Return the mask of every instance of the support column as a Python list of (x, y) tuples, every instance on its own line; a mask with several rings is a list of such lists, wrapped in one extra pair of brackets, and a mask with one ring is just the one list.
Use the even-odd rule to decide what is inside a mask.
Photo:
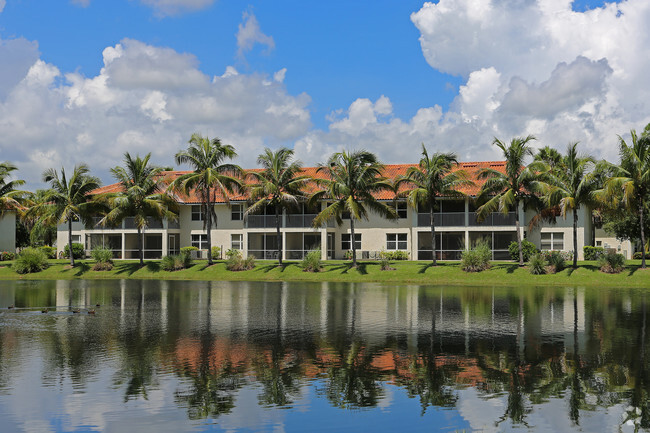
[(125, 256), (125, 234), (123, 231), (121, 234), (122, 243), (121, 241), (121, 258), (123, 259), (127, 258)]
[(167, 230), (164, 230), (162, 233), (162, 249), (161, 256), (163, 256), (163, 257), (168, 255), (168, 235), (169, 237)]
[(321, 228), (320, 230), (319, 228), (321, 240), (321, 260), (327, 260), (328, 246), (328, 242), (327, 233), (326, 229)]
[(244, 230), (242, 238), (242, 256), (244, 257), (248, 257), (248, 232), (245, 230)]
[[(287, 249), (286, 236), (286, 232), (282, 231), (281, 236), (282, 242), (281, 249), (282, 259), (284, 262), (287, 258), (287, 254), (286, 253)], [(284, 225), (284, 220), (285, 214), (283, 214), (283, 227)], [(303, 235), (303, 247), (304, 245), (304, 233)]]

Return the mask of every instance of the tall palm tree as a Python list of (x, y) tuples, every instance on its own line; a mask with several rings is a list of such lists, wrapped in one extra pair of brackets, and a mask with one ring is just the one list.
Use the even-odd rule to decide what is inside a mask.
[(578, 246), (577, 239), (578, 208), (592, 204), (595, 200), (595, 192), (598, 188), (597, 178), (594, 174), (595, 162), (593, 157), (586, 155), (579, 155), (577, 151), (577, 142), (568, 145), (566, 155), (562, 156), (561, 162), (549, 171), (547, 181), (544, 186), (544, 194), (546, 203), (549, 207), (558, 206), (560, 215), (565, 218), (570, 211), (573, 217), (573, 268), (577, 267)]
[(612, 166), (615, 174), (606, 181), (604, 190), (600, 193), (600, 197), (611, 203), (618, 204), (632, 212), (637, 213), (640, 230), (642, 249), (642, 268), (646, 268), (645, 251), (646, 239), (644, 227), (644, 206), (650, 197), (650, 140), (646, 137), (639, 138), (634, 130), (630, 130), (632, 141), (630, 145), (619, 135), (619, 144), (620, 164)]
[(91, 199), (89, 194), (101, 185), (100, 179), (90, 175), (88, 165), (80, 164), (75, 167), (71, 176), (67, 178), (65, 168), (61, 168), (60, 174), (53, 168), (48, 169), (43, 172), (43, 181), (49, 183), (50, 187), (44, 194), (43, 200), (40, 201), (29, 211), (45, 225), (68, 223), (68, 242), (70, 265), (75, 266), (72, 244), (72, 221), (80, 221), (87, 225), (92, 223), (92, 217), (98, 209), (98, 204)]
[(394, 208), (376, 199), (374, 195), (383, 191), (392, 190), (390, 183), (382, 176), (383, 166), (373, 153), (363, 150), (351, 152), (346, 151), (335, 153), (331, 156), (326, 164), (318, 166), (317, 171), (325, 174), (326, 178), (316, 180), (324, 189), (313, 194), (309, 200), (310, 205), (314, 205), (325, 199), (333, 201), (316, 216), (313, 222), (313, 227), (319, 227), (329, 220), (334, 218), (338, 225), (342, 225), (344, 213), (349, 213), (353, 267), (357, 267), (355, 237), (355, 220), (368, 219), (368, 210), (388, 219), (396, 219), (397, 215)]
[(533, 151), (529, 144), (530, 141), (535, 140), (534, 136), (530, 135), (524, 138), (518, 137), (511, 140), (510, 144), (506, 144), (497, 138), (492, 142), (501, 150), (506, 161), (505, 174), (491, 168), (481, 169), (478, 174), (478, 179), (485, 179), (478, 198), (479, 202), (485, 202), (477, 210), (477, 219), (482, 222), (490, 213), (498, 211), (506, 215), (513, 209), (515, 213), (516, 234), (519, 252), (519, 265), (524, 266), (519, 215), (519, 204), (527, 205), (532, 193), (541, 189), (538, 180), (538, 169), (542, 166), (537, 163), (531, 163), (528, 167), (524, 166), (524, 161), (527, 156), (533, 157)]
[(243, 173), (239, 166), (223, 162), (227, 159), (234, 159), (237, 155), (232, 145), (222, 145), (219, 138), (210, 139), (195, 133), (190, 137), (188, 149), (177, 152), (175, 158), (177, 164), (188, 164), (194, 168), (193, 172), (181, 176), (174, 180), (170, 186), (172, 190), (181, 191), (188, 195), (193, 189), (197, 191), (201, 198), (202, 213), (204, 218), (204, 226), (207, 232), (208, 254), (208, 264), (213, 265), (211, 250), (212, 246), (211, 232), (214, 219), (215, 227), (217, 222), (213, 204), (216, 202), (217, 195), (222, 196), (226, 203), (229, 204), (229, 193), (243, 186), (238, 177)]
[(435, 231), (435, 217), (436, 197), (444, 196), (449, 197), (462, 197), (466, 195), (459, 191), (459, 187), (473, 184), (464, 170), (451, 171), (458, 166), (457, 156), (453, 153), (435, 153), (429, 157), (426, 147), (422, 143), (422, 157), (419, 162), (418, 166), (408, 168), (405, 177), (398, 178), (395, 185), (397, 191), (402, 184), (409, 185), (409, 189), (398, 194), (398, 196), (407, 196), (407, 203), (415, 210), (419, 206), (428, 210), (430, 215), (431, 243), (433, 267), (437, 265)]
[(143, 239), (144, 231), (148, 226), (150, 218), (160, 220), (164, 218), (171, 219), (176, 219), (177, 204), (175, 200), (166, 193), (166, 185), (162, 175), (163, 169), (149, 164), (151, 153), (142, 158), (138, 155), (134, 159), (127, 151), (124, 155), (124, 166), (117, 166), (111, 169), (113, 176), (121, 186), (121, 191), (107, 194), (97, 198), (107, 205), (109, 210), (98, 224), (105, 225), (113, 225), (121, 223), (126, 217), (133, 217), (137, 230), (139, 258), (141, 267), (144, 263), (143, 246)]
[(22, 213), (25, 209), (23, 203), (26, 193), (23, 191), (18, 190), (15, 188), (24, 184), (24, 180), (9, 180), (12, 171), (18, 170), (16, 166), (8, 162), (2, 162), (0, 165), (0, 217), (4, 215), (6, 211), (14, 210)]
[(286, 148), (282, 148), (274, 152), (267, 147), (264, 152), (258, 156), (257, 162), (262, 166), (262, 171), (249, 172), (248, 175), (252, 181), (250, 185), (250, 198), (254, 203), (247, 209), (246, 214), (259, 212), (267, 206), (272, 206), (275, 211), (275, 218), (277, 238), (278, 266), (282, 266), (281, 212), (286, 209), (296, 208), (300, 200), (304, 198), (304, 189), (311, 178), (306, 175), (299, 175), (303, 164), (299, 161), (292, 161), (294, 151)]

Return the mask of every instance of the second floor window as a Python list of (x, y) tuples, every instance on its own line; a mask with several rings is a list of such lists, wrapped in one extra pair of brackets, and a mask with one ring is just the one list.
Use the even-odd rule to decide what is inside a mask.
[(202, 206), (200, 205), (192, 205), (191, 208), (191, 220), (194, 221), (203, 221), (203, 217)]
[(396, 209), (397, 214), (400, 219), (404, 219), (407, 218), (407, 203), (405, 202), (397, 202)]
[(243, 205), (241, 204), (232, 204), (231, 209), (231, 220), (235, 221), (239, 221), (243, 220)]

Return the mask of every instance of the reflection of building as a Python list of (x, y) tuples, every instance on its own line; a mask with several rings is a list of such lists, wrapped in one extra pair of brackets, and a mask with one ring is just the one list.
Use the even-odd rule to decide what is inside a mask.
[[(428, 260), (432, 258), (429, 211), (408, 208), (404, 199), (395, 204), (399, 219), (390, 222), (371, 213), (369, 220), (355, 223), (355, 239), (352, 240), (347, 220), (338, 228), (331, 222), (315, 229), (312, 225), (313, 218), (323, 209), (323, 203), (312, 209), (303, 205), (291, 212), (280, 215), (282, 251), (284, 259), (302, 259), (308, 251), (321, 247), (323, 259), (343, 258), (355, 242), (360, 259), (377, 259), (381, 250), (406, 252), (411, 259)], [(494, 260), (509, 260), (508, 246), (516, 239), (515, 218), (519, 213), (521, 233), (543, 250), (573, 250), (572, 218), (558, 218), (556, 224), (544, 224), (529, 231), (528, 224), (535, 215), (533, 211), (524, 211), (523, 206), (509, 214), (494, 213), (478, 223), (474, 201), (482, 182), (476, 175), (479, 169), (489, 168), (504, 172), (505, 162), (471, 162), (458, 165), (473, 177), (476, 186), (462, 188), (468, 199), (440, 198), (435, 214), (437, 255), (441, 260), (459, 260), (462, 251), (480, 241), (486, 241), (492, 246)], [(267, 208), (260, 214), (244, 216), (247, 207), (246, 197), (233, 195), (228, 206), (222, 196), (217, 197), (215, 208), (217, 222), (211, 233), (213, 246), (220, 246), (223, 252), (232, 248), (261, 259), (277, 259), (276, 215), (273, 209)], [(159, 258), (164, 255), (178, 253), (180, 247), (193, 246), (199, 248), (203, 257), (207, 254), (207, 240), (199, 198), (195, 193), (188, 196), (176, 196), (180, 206), (178, 222), (151, 220), (143, 236), (144, 257), (148, 259)], [(97, 246), (104, 246), (113, 250), (116, 258), (138, 259), (137, 231), (132, 218), (127, 218), (118, 227), (84, 226), (78, 222), (73, 224), (73, 241), (83, 243), (87, 251)], [(583, 208), (578, 211), (578, 256), (582, 259), (582, 246), (594, 244), (589, 210)], [(386, 165), (385, 175), (392, 179), (404, 175), (410, 165)], [(60, 225), (57, 249), (62, 250), (67, 242), (66, 227)], [(97, 194), (119, 191), (119, 184), (113, 184), (96, 190)], [(394, 193), (382, 192), (377, 198), (392, 204), (395, 197)], [(313, 168), (305, 168), (305, 173), (316, 177), (324, 175)], [(173, 171), (164, 174), (171, 179), (187, 172)]]

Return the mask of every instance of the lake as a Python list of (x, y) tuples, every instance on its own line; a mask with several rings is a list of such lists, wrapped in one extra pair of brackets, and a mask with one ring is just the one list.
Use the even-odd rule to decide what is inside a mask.
[(650, 298), (643, 290), (564, 288), (493, 288), (331, 283), (205, 282), (116, 280), (76, 281), (0, 281), (0, 432), (104, 431), (108, 432), (259, 431), (287, 432), (324, 431), (623, 431), (650, 429), (650, 364), (648, 360), (647, 303)]

